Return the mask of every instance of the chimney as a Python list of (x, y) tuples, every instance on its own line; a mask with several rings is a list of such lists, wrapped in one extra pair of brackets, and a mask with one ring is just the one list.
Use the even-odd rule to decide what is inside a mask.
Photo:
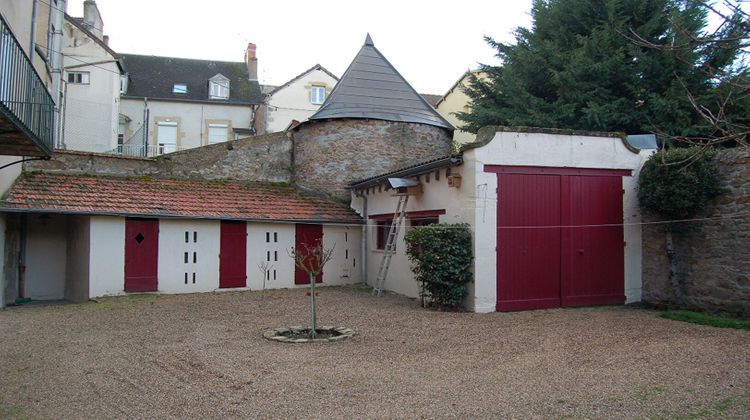
[(109, 37), (108, 35), (104, 35), (102, 40), (104, 44), (108, 46), (109, 44)]
[(100, 13), (96, 4), (94, 0), (85, 0), (84, 3), (84, 13), (83, 22), (87, 29), (93, 33), (97, 38), (102, 39), (103, 35), (103, 22)]
[(258, 80), (257, 62), (256, 51), (256, 45), (253, 43), (248, 43), (245, 55), (245, 61), (247, 68), (249, 76), (249, 80), (254, 81)]

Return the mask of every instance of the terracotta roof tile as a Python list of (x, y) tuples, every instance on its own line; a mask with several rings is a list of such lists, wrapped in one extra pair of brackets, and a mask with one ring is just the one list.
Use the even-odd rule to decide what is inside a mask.
[(212, 219), (310, 221), (340, 223), (362, 223), (362, 219), (344, 203), (308, 194), (287, 185), (230, 181), (178, 180), (141, 178), (125, 178), (82, 175), (67, 175), (38, 172), (22, 174), (0, 203), (0, 210), (17, 211), (21, 210), (87, 214), (138, 216), (152, 216)]

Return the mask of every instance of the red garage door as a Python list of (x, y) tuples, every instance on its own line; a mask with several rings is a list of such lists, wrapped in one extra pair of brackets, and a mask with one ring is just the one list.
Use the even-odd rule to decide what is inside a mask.
[(488, 166), (486, 170), (498, 173), (497, 244), (497, 311), (507, 311), (567, 306), (624, 303), (624, 265), (622, 216), (622, 176), (629, 175), (630, 171), (612, 170), (516, 167)]

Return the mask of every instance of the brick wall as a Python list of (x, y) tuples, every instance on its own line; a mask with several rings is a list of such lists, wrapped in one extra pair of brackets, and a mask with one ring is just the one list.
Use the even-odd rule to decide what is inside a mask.
[(342, 119), (304, 123), (293, 132), (294, 142), (295, 168), (294, 179), (296, 184), (306, 189), (323, 191), (343, 199), (349, 199), (349, 192), (346, 188), (349, 182), (391, 171), (412, 164), (447, 155), (451, 153), (451, 135), (447, 130), (430, 125), (372, 120)]
[[(728, 150), (718, 156), (722, 185), (728, 192), (714, 200), (699, 217), (712, 219), (689, 224), (691, 228), (673, 235), (678, 277), (681, 281), (681, 289), (687, 306), (714, 311), (721, 311), (750, 317), (750, 157), (746, 150)], [(675, 303), (673, 289), (669, 279), (669, 266), (665, 250), (665, 226), (656, 224), (643, 226), (643, 300), (648, 302)], [(646, 216), (646, 221), (658, 220), (652, 216)]]

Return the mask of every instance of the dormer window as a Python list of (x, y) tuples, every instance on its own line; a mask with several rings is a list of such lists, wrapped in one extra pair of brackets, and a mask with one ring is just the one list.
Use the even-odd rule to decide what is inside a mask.
[(173, 86), (173, 93), (180, 94), (187, 94), (187, 86), (186, 84), (176, 83)]
[(217, 74), (209, 80), (209, 99), (220, 99), (224, 100), (229, 98), (230, 83), (228, 79), (221, 74)]
[(324, 86), (311, 86), (311, 103), (316, 105), (323, 104), (325, 98), (326, 90)]

